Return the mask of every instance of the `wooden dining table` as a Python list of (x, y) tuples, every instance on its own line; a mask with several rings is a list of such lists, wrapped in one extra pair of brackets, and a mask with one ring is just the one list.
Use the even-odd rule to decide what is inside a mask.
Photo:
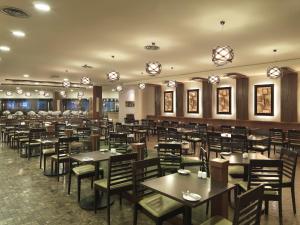
[[(179, 202), (184, 205), (185, 210), (184, 217), (184, 225), (192, 225), (192, 208), (194, 208), (227, 192), (235, 188), (235, 185), (228, 183), (225, 185), (219, 184), (221, 183), (212, 182), (210, 178), (204, 179), (198, 178), (197, 174), (192, 173), (188, 175), (181, 175), (176, 173), (143, 182), (142, 185), (160, 194), (168, 197)], [(201, 196), (201, 199), (198, 201), (188, 201), (183, 198), (183, 192), (185, 192), (188, 191), (191, 193), (195, 193)], [(222, 205), (211, 205), (212, 215), (214, 215), (213, 209), (216, 209)], [(210, 203), (214, 204), (218, 201), (213, 201)]]
[[(100, 163), (104, 161), (108, 161), (112, 155), (121, 154), (119, 153), (112, 153), (109, 151), (92, 151), (88, 152), (85, 152), (77, 154), (70, 155), (71, 164), (72, 162), (85, 163), (91, 163), (95, 165), (95, 180), (99, 180), (99, 173)], [(90, 210), (94, 210), (94, 206), (95, 200), (94, 195), (83, 198), (82, 198), (80, 202), (80, 207), (83, 209)], [(101, 209), (107, 207), (107, 203), (105, 202), (106, 196), (105, 198), (105, 193), (103, 193), (100, 198), (97, 207), (97, 209)], [(71, 170), (70, 168), (69, 175), (69, 179), (71, 179)]]
[(252, 152), (246, 153), (249, 155), (245, 158), (243, 157), (243, 153), (229, 153), (225, 152), (227, 153), (220, 153), (221, 157), (229, 161), (229, 165), (234, 166), (243, 166), (244, 168), (244, 173), (243, 177), (245, 181), (246, 180), (248, 179), (248, 170), (250, 162), (253, 159), (260, 159), (262, 160), (269, 159), (268, 157), (263, 155), (263, 154), (256, 152)]

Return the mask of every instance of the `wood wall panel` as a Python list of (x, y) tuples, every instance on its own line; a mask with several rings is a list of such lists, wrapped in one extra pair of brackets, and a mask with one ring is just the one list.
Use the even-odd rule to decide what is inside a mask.
[(162, 92), (161, 87), (160, 85), (155, 85), (155, 107), (154, 105), (155, 109), (155, 116), (160, 116), (161, 114), (161, 110), (162, 106), (161, 101)]
[(243, 79), (238, 78), (237, 80), (236, 78), (236, 119), (241, 120), (248, 120), (249, 118), (248, 98), (249, 92), (249, 79), (247, 78), (241, 78)]
[(182, 83), (177, 83), (176, 90), (176, 116), (180, 117), (184, 116), (184, 84)]
[(297, 122), (297, 93), (298, 77), (298, 73), (288, 68), (282, 68), (283, 70), (283, 76), (281, 79), (281, 121), (284, 122)]
[(102, 109), (103, 105), (102, 100), (102, 87), (100, 86), (93, 86), (93, 100), (92, 102), (93, 106), (92, 110), (93, 110), (92, 114), (94, 119), (99, 119), (101, 114), (102, 117)]
[(212, 118), (212, 85), (207, 81), (203, 81), (202, 84), (202, 100), (203, 114), (203, 118)]

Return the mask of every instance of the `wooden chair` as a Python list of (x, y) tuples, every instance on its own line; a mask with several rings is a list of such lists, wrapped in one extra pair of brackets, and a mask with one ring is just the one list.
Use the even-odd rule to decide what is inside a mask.
[(157, 127), (157, 142), (166, 142), (167, 140), (167, 131), (165, 127)]
[[(69, 163), (70, 167), (69, 171), (68, 188), (68, 194), (70, 194), (71, 187), (72, 175), (73, 173), (77, 178), (77, 198), (78, 202), (80, 202), (81, 190), (81, 180), (87, 178), (91, 179), (91, 188), (93, 188), (93, 184), (95, 175), (96, 174), (95, 167), (92, 162), (88, 162), (80, 164), (76, 163), (74, 163), (69, 157)], [(83, 146), (81, 142), (73, 142), (71, 143), (70, 143), (68, 156), (70, 156), (73, 154), (77, 154), (83, 151)], [(104, 172), (102, 168), (99, 168), (99, 175), (102, 180), (104, 176)]]
[(110, 149), (115, 148), (117, 152), (124, 154), (128, 152), (128, 147), (127, 134), (125, 133), (110, 133), (109, 136), (109, 150), (112, 150)]
[(34, 149), (39, 149), (41, 148), (41, 144), (38, 140), (42, 138), (45, 134), (46, 133), (46, 129), (44, 128), (31, 128), (29, 132), (29, 141), (24, 144), (25, 148), (26, 155), (29, 161), (30, 157), (31, 158), (33, 148)]
[(259, 225), (260, 223), (262, 203), (264, 188), (261, 184), (260, 186), (250, 190), (243, 194), (237, 197), (236, 206), (234, 210), (234, 215), (233, 220), (232, 222), (227, 219), (220, 216), (215, 216), (209, 219), (200, 225), (255, 225)]
[(131, 153), (129, 154), (111, 156), (108, 165), (108, 175), (107, 179), (98, 180), (94, 182), (95, 200), (95, 214), (97, 209), (97, 204), (99, 197), (99, 191), (106, 192), (107, 194), (107, 221), (108, 225), (110, 224), (110, 199), (112, 195), (119, 194), (120, 196), (120, 204), (122, 204), (121, 198), (123, 194), (127, 194), (126, 191), (132, 190), (133, 186), (133, 174), (132, 163), (137, 160), (137, 153)]
[(221, 142), (222, 144), (221, 135), (220, 133), (212, 132), (208, 132), (207, 137), (208, 153), (208, 157), (210, 157), (210, 153), (213, 152), (217, 153), (216, 154), (216, 158), (218, 155), (218, 153), (222, 152), (222, 147)]
[(191, 134), (190, 132), (187, 138), (187, 141), (191, 143), (192, 144), (193, 154), (197, 153), (196, 152), (196, 150), (197, 144), (201, 144), (203, 141), (201, 135), (197, 132), (192, 132)]
[(184, 208), (182, 204), (165, 196), (158, 194), (153, 191), (142, 186), (141, 183), (161, 176), (160, 159), (156, 158), (155, 158), (145, 160), (141, 161), (137, 161), (133, 163), (133, 184), (134, 206), (134, 220), (133, 224), (137, 225), (138, 215), (138, 211), (142, 212), (152, 219), (158, 225), (162, 225), (164, 221), (177, 215), (184, 213)]
[(269, 128), (269, 144), (270, 148), (273, 147), (274, 153), (275, 155), (276, 151), (276, 146), (279, 146), (281, 150), (285, 145), (285, 134), (282, 129), (275, 128), (271, 128), (270, 130)]
[(178, 133), (177, 128), (176, 128), (170, 127), (172, 128), (168, 128), (167, 135), (167, 141), (169, 142), (173, 141), (180, 142), (182, 141), (182, 136)]
[(248, 134), (248, 129), (246, 127), (242, 126), (235, 126), (233, 130), (232, 128), (232, 134), (241, 135), (247, 136)]
[(279, 219), (280, 225), (282, 225), (282, 187), (283, 165), (283, 160), (251, 160), (249, 167), (249, 172), (248, 183), (240, 182), (239, 185), (241, 187), (245, 190), (249, 190), (255, 188), (260, 185), (264, 185), (263, 201), (265, 202), (265, 214), (268, 214), (269, 201), (277, 201), (278, 203), (279, 215)]
[(296, 214), (296, 209), (295, 190), (295, 176), (297, 163), (297, 159), (298, 155), (297, 152), (286, 149), (282, 149), (281, 151), (280, 158), (283, 162), (283, 176), (282, 187), (285, 188), (290, 188), (291, 190), (291, 195), (292, 199), (293, 209), (294, 214)]
[(231, 151), (234, 152), (240, 152), (245, 153), (243, 152), (248, 152), (248, 148), (247, 147), (248, 145), (247, 140), (247, 136), (246, 136), (242, 134), (232, 134), (231, 137)]
[(77, 137), (60, 137), (58, 142), (55, 145), (55, 152), (56, 154), (51, 156), (51, 172), (53, 175), (53, 167), (55, 162), (55, 172), (57, 179), (57, 181), (59, 181), (60, 173), (59, 168), (60, 170), (60, 164), (63, 164), (63, 173), (66, 172), (65, 169), (65, 164), (69, 162), (69, 151), (70, 143), (79, 141), (79, 138)]
[(296, 151), (299, 151), (300, 149), (300, 130), (288, 130), (288, 142), (287, 144), (289, 149)]
[(167, 172), (173, 173), (178, 171), (177, 170), (181, 168), (181, 162), (182, 148), (181, 143), (159, 143), (158, 146), (157, 150), (158, 152), (158, 157), (160, 160), (160, 167), (161, 165), (162, 173), (165, 174)]
[(232, 133), (232, 127), (229, 125), (221, 125), (221, 127), (220, 128), (222, 133)]

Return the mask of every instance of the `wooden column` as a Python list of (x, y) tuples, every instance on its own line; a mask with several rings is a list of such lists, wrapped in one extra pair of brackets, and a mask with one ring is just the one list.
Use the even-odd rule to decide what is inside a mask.
[(161, 116), (161, 96), (162, 92), (161, 87), (160, 85), (156, 85), (155, 88), (155, 116)]
[(248, 101), (249, 79), (247, 78), (237, 78), (236, 81), (236, 119), (239, 120), (247, 120), (249, 119), (248, 106)]
[(211, 118), (212, 116), (212, 85), (206, 81), (202, 81), (202, 100), (203, 114), (203, 118)]
[[(281, 121), (284, 122), (297, 122), (297, 93), (298, 77), (298, 73), (287, 67), (284, 67), (283, 69), (282, 67), (283, 75), (281, 79)], [(276, 107), (275, 104), (274, 107)]]
[[(212, 187), (213, 186), (215, 182), (215, 185), (222, 185), (227, 186), (228, 182), (228, 169), (229, 161), (220, 158), (216, 158), (212, 160), (210, 162), (211, 182)], [(223, 194), (216, 197), (212, 199), (211, 204), (211, 216), (215, 216), (218, 215), (227, 218), (228, 216), (228, 205), (229, 207), (228, 200), (228, 194), (227, 192)]]
[(184, 109), (183, 105), (184, 99), (184, 84), (182, 83), (177, 82), (176, 89), (176, 117), (183, 117), (184, 115)]
[(62, 98), (59, 92), (54, 92), (53, 100), (52, 105), (53, 103), (53, 111), (63, 111), (62, 106)]
[(99, 119), (102, 115), (102, 87), (100, 86), (93, 86), (93, 99), (92, 101), (93, 107), (92, 111), (93, 119)]

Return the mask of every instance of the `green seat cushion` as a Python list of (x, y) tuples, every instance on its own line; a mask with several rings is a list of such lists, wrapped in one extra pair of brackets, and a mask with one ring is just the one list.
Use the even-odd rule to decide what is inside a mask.
[(182, 159), (182, 163), (185, 164), (195, 164), (199, 165), (203, 163), (198, 157), (193, 157), (183, 156)]
[(141, 206), (155, 217), (161, 217), (183, 206), (178, 202), (165, 196), (159, 194), (155, 194), (155, 195), (148, 196), (139, 201), (139, 205)]
[[(100, 179), (102, 180), (97, 180), (94, 182), (94, 186), (97, 186), (103, 189), (107, 189), (108, 181), (107, 179)], [(128, 182), (130, 181), (122, 183), (115, 185), (112, 186), (114, 187), (110, 189), (116, 189), (124, 187), (131, 186), (132, 184), (132, 182)], [(123, 180), (125, 179), (122, 179), (114, 181), (115, 183), (119, 181)]]
[(244, 167), (242, 166), (229, 166), (228, 169), (228, 173), (230, 174), (239, 175), (243, 175), (244, 173)]
[(230, 175), (228, 175), (228, 182), (232, 184), (237, 185), (241, 182), (244, 180), (241, 178), (237, 178), (233, 177)]
[(29, 142), (31, 143), (27, 142), (26, 141), (25, 145), (36, 146), (40, 146), (40, 143), (36, 142)]
[(28, 142), (29, 140), (29, 138), (22, 138), (18, 140), (21, 142)]
[(253, 144), (252, 149), (254, 149), (258, 151), (264, 151), (268, 150), (268, 146), (262, 145), (254, 145)]
[(89, 165), (81, 165), (74, 168), (73, 167), (73, 171), (76, 175), (80, 176), (81, 175), (92, 173), (95, 173), (95, 166), (93, 165), (87, 164)]
[[(62, 160), (70, 159), (69, 158), (69, 156), (64, 154), (65, 155), (60, 155), (59, 159)], [(51, 158), (57, 160), (58, 156), (57, 158), (57, 155), (52, 155)]]
[(50, 148), (46, 149), (43, 149), (42, 151), (44, 155), (50, 154), (54, 154), (55, 152), (55, 148)]
[(215, 216), (207, 220), (203, 223), (200, 224), (202, 225), (232, 225), (232, 222), (227, 219), (220, 216)]
[(241, 180), (237, 183), (243, 190), (247, 191), (248, 189), (248, 182), (243, 180)]

